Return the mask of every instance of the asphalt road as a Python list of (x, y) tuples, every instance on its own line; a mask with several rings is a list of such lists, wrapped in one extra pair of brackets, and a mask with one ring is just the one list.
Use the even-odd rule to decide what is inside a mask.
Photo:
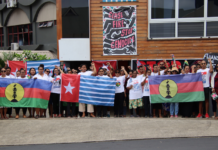
[(0, 146), (0, 150), (73, 150), (125, 150), (187, 150), (217, 150), (218, 148), (218, 137), (205, 137), (201, 138), (188, 138), (166, 139), (155, 139), (141, 140), (119, 141), (98, 142), (88, 143), (82, 143), (64, 144), (60, 144), (40, 145), (36, 145), (14, 146)]

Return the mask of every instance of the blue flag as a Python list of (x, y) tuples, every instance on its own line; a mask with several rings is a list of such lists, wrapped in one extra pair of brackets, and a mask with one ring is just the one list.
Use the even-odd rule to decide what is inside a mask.
[(107, 78), (105, 77), (101, 77), (87, 76), (81, 75), (80, 80), (80, 86), (79, 99), (79, 103), (91, 104), (95, 105), (106, 106), (114, 106), (114, 99), (115, 93), (116, 79)]

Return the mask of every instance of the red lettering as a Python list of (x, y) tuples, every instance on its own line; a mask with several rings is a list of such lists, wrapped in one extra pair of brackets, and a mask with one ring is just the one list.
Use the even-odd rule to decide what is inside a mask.
[(115, 28), (115, 21), (113, 21), (113, 28)]
[(115, 48), (117, 48), (117, 41), (115, 41)]
[(118, 48), (121, 48), (121, 40), (118, 40)]
[(125, 34), (125, 29), (123, 29), (122, 32), (121, 36), (123, 37)]
[(114, 49), (114, 42), (111, 42), (111, 48)]
[(109, 18), (112, 18), (113, 13), (111, 11), (109, 14)]

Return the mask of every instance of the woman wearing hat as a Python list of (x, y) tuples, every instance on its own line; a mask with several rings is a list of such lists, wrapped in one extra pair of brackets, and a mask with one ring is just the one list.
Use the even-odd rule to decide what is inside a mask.
[[(170, 118), (173, 118), (174, 116), (174, 112), (175, 114), (175, 118), (178, 118), (179, 104), (180, 103), (170, 103), (170, 116), (171, 114)], [(178, 67), (173, 67), (171, 71), (172, 75), (175, 75), (179, 73), (178, 69), (176, 68)]]

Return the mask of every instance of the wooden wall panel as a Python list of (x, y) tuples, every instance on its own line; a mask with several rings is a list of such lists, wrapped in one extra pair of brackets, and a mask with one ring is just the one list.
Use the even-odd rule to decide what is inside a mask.
[[(91, 28), (90, 35), (91, 41), (90, 39), (91, 45), (91, 59), (96, 60), (120, 60), (143, 59), (164, 59), (171, 58), (170, 54), (175, 54), (175, 57), (180, 59), (201, 58), (203, 57), (205, 53), (214, 52), (218, 52), (218, 39), (206, 39), (174, 40), (147, 40), (148, 26), (148, 5), (147, 0), (138, 0), (138, 2), (104, 3), (100, 0), (91, 0), (90, 5), (90, 13), (91, 11), (90, 18), (91, 22), (90, 23)], [(137, 5), (137, 55), (133, 56), (103, 56), (103, 36), (102, 32), (103, 28), (102, 11), (102, 6), (122, 6), (125, 5)]]

